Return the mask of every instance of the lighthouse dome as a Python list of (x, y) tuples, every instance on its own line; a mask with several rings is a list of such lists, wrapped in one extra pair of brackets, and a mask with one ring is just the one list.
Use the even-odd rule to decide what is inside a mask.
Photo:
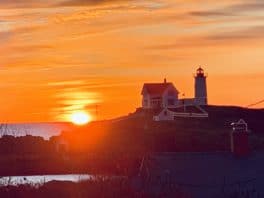
[(199, 77), (204, 77), (204, 71), (201, 66), (196, 70), (196, 76)]

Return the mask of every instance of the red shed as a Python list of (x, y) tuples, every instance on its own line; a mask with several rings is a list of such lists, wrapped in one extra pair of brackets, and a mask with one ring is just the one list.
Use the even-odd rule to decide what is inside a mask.
[(231, 124), (232, 128), (231, 137), (231, 150), (234, 155), (238, 157), (248, 156), (250, 150), (249, 147), (249, 140), (248, 136), (249, 136), (247, 123), (242, 119), (241, 119), (237, 122), (235, 122)]

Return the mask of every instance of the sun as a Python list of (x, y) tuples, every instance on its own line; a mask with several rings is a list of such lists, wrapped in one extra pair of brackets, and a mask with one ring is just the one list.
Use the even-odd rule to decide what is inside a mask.
[(83, 112), (75, 112), (71, 115), (71, 119), (70, 117), (72, 123), (78, 125), (83, 125), (89, 123), (91, 120), (91, 115), (87, 114), (89, 113)]

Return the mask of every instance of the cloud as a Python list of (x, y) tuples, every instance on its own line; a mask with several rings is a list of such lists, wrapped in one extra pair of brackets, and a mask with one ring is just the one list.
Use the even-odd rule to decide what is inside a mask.
[[(245, 44), (246, 42), (256, 40), (259, 42), (264, 39), (263, 38), (264, 30), (264, 26), (252, 26), (252, 27), (241, 29), (240, 30), (226, 31), (211, 33), (208, 35), (190, 36), (180, 37), (182, 38), (174, 41), (175, 42), (167, 43), (163, 43), (155, 45), (151, 45), (144, 48), (147, 50), (159, 50), (163, 51), (165, 50), (167, 51), (180, 49), (187, 48), (198, 48), (212, 46), (222, 46), (230, 45), (231, 41), (234, 45), (235, 42), (241, 46)], [(186, 54), (182, 54), (175, 57), (174, 55), (174, 58), (178, 59), (183, 60), (187, 58)]]
[(207, 37), (207, 39), (212, 40), (233, 40), (250, 39), (263, 38), (264, 30), (264, 26), (255, 26), (253, 27), (252, 27), (236, 31), (230, 32), (225, 32), (218, 34), (212, 35)]
[(108, 4), (124, 2), (133, 2), (136, 0), (68, 0), (64, 1), (56, 5), (63, 6), (84, 6), (91, 5)]
[(189, 15), (193, 16), (204, 17), (213, 17), (218, 16), (222, 17), (223, 16), (228, 16), (233, 14), (229, 12), (220, 11), (216, 11), (210, 10), (212, 11), (195, 11), (189, 12)]
[(8, 9), (17, 8), (49, 8), (70, 7), (74, 7), (99, 6), (103, 6), (108, 5), (106, 6), (114, 5), (115, 7), (111, 9), (119, 9), (126, 8), (126, 6), (124, 7), (121, 5), (129, 5), (133, 6), (128, 9), (133, 9), (138, 7), (145, 8), (153, 9), (158, 9), (162, 7), (166, 4), (164, 1), (164, 3), (157, 0), (146, 1), (136, 0), (59, 0), (55, 1), (49, 0), (37, 0), (39, 1), (31, 0), (1, 0), (0, 3), (0, 8)]
[(3, 42), (7, 42), (10, 38), (12, 34), (13, 33), (11, 33), (7, 31), (2, 31), (4, 32), (0, 32), (0, 40), (2, 44), (0, 45), (3, 45)]
[(259, 0), (254, 1), (250, 0), (251, 1), (247, 1), (250, 3), (241, 3), (230, 6), (229, 7), (228, 9), (232, 10), (230, 11), (238, 12), (255, 11), (262, 11), (264, 7), (264, 2), (262, 1), (257, 1)]
[(237, 16), (242, 14), (245, 12), (249, 12), (262, 11), (264, 8), (264, 2), (261, 0), (248, 0), (246, 1), (245, 1), (228, 5), (226, 5), (222, 7), (218, 7), (213, 9), (203, 10), (198, 11), (196, 10), (189, 13), (191, 16), (206, 17), (214, 17), (233, 16)]
[(39, 1), (31, 0), (1, 0), (0, 3), (0, 7), (2, 6), (5, 8), (42, 8), (66, 6), (81, 6), (96, 5), (107, 4), (125, 2), (131, 2), (135, 0), (59, 0), (54, 3), (54, 1), (48, 0), (37, 0)]
[(48, 0), (47, 1), (41, 0), (37, 1), (33, 0), (1, 0), (0, 3), (0, 7), (2, 7), (6, 9), (11, 8), (27, 8), (44, 7), (50, 7), (53, 3), (52, 1)]
[(187, 13), (191, 16), (198, 17), (202, 17), (213, 18), (211, 17), (218, 18), (226, 17), (239, 16), (244, 16), (245, 18), (245, 15), (242, 15), (246, 12), (252, 12), (263, 11), (264, 7), (264, 2), (261, 0), (245, 0), (243, 1), (239, 1), (235, 3), (226, 4), (215, 6), (214, 7), (210, 6), (210, 8), (204, 9), (198, 10), (200, 9), (196, 9)]
[(58, 86), (56, 87), (64, 86), (62, 87), (67, 86), (74, 86), (79, 85), (77, 86), (82, 85), (86, 83), (82, 80), (69, 80), (71, 81), (67, 80), (67, 82), (65, 79), (64, 81), (48, 82), (47, 85), (50, 86)]

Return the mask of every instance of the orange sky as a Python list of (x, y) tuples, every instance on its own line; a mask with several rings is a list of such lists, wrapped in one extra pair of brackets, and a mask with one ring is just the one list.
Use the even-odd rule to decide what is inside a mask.
[[(264, 98), (263, 86), (264, 82), (264, 41), (263, 37), (264, 29), (264, 5), (262, 1), (243, 0), (223, 1), (201, 0), (99, 0), (61, 0), (55, 1), (45, 0), (1, 0), (0, 5), (0, 38), (1, 42), (0, 51), (1, 55), (0, 62), (1, 96), (0, 121), (9, 122), (67, 121), (69, 114), (79, 110), (84, 110), (92, 114), (95, 120), (95, 106), (98, 105), (98, 119), (111, 118), (133, 112), (141, 103), (140, 91), (143, 83), (148, 82), (162, 81), (164, 77), (173, 82), (179, 91), (189, 97), (193, 97), (193, 75), (198, 65), (202, 65), (209, 75), (208, 82), (209, 104), (239, 105), (243, 106), (253, 103)], [(264, 107), (264, 104), (255, 107)]]

